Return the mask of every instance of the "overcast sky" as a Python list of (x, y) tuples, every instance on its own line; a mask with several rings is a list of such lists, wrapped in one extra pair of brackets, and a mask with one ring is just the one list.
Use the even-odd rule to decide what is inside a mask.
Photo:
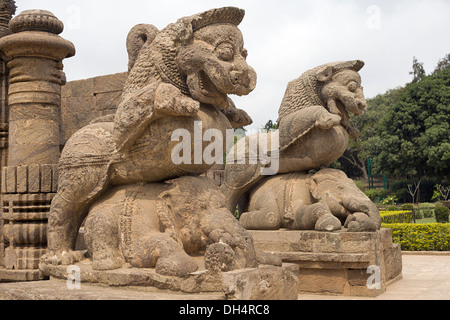
[(246, 110), (254, 120), (253, 128), (262, 127), (269, 119), (277, 120), (278, 110), (288, 82), (296, 78), (309, 69), (328, 62), (358, 59), (365, 61), (367, 66), (361, 71), (367, 99), (391, 89), (403, 85), (411, 80), (412, 60), (415, 55), (423, 64), (427, 73), (432, 71), (440, 59), (450, 52), (450, 0), (266, 0), (130, 0), (126, 1), (112, 0), (16, 0), (17, 14), (28, 9), (44, 9), (52, 12), (66, 25), (62, 36), (76, 44), (77, 55), (64, 61), (66, 75), (69, 81), (126, 71), (128, 60), (125, 44), (127, 34), (134, 25), (141, 23), (149, 23), (161, 29), (179, 18), (223, 6), (237, 6), (247, 11), (241, 27), (249, 54), (248, 63), (258, 72), (258, 86), (249, 96), (233, 98), (238, 107)]

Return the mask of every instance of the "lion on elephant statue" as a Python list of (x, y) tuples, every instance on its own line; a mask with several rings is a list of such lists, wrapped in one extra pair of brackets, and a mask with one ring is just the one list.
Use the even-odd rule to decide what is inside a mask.
[[(89, 254), (93, 259), (93, 267), (99, 270), (112, 270), (128, 263), (136, 267), (147, 268), (156, 267), (158, 272), (168, 275), (183, 275), (196, 270), (196, 265), (187, 254), (207, 252), (208, 261), (221, 261), (229, 258), (217, 258), (213, 252), (222, 252), (225, 257), (233, 256), (236, 261), (223, 263), (225, 269), (254, 267), (264, 254), (257, 256), (250, 237), (226, 207), (226, 201), (218, 187), (202, 179), (184, 179), (185, 176), (197, 176), (206, 172), (212, 165), (207, 163), (175, 164), (170, 156), (178, 142), (172, 140), (172, 133), (180, 127), (194, 133), (195, 122), (202, 122), (203, 132), (210, 128), (220, 130), (224, 137), (226, 130), (251, 124), (252, 120), (244, 111), (236, 108), (228, 95), (247, 95), (256, 87), (256, 73), (246, 62), (247, 55), (242, 35), (238, 27), (245, 14), (243, 10), (232, 7), (225, 7), (182, 18), (160, 31), (151, 25), (138, 25), (130, 31), (127, 41), (129, 56), (129, 73), (118, 109), (114, 117), (99, 118), (77, 132), (67, 142), (60, 158), (58, 191), (51, 205), (48, 229), (48, 254), (41, 259), (44, 263), (69, 265), (83, 258), (82, 253), (74, 250), (79, 229), (84, 220)], [(189, 211), (196, 223), (183, 227), (191, 219), (181, 215), (187, 213), (169, 190), (171, 184), (181, 190), (195, 192), (195, 185), (202, 190), (211, 189), (200, 194)], [(171, 194), (172, 211), (176, 205), (178, 212), (162, 215), (164, 198), (162, 194)], [(136, 200), (128, 194), (137, 189), (140, 198)], [(156, 203), (151, 211), (147, 206), (149, 202)], [(133, 230), (135, 224), (140, 225), (136, 235)], [(184, 194), (185, 202), (192, 200)], [(243, 243), (236, 243), (236, 239), (241, 239)], [(110, 211), (115, 205), (117, 210)]]
[[(301, 77), (289, 83), (279, 111), (278, 130), (274, 132), (256, 134), (239, 140), (228, 154), (224, 182), (221, 187), (226, 197), (229, 210), (235, 210), (238, 203), (242, 213), (241, 224), (248, 229), (276, 229), (283, 228), (326, 231), (335, 231), (351, 224), (349, 231), (375, 231), (381, 227), (381, 219), (377, 208), (354, 184), (345, 174), (337, 170), (323, 171), (342, 156), (348, 146), (349, 137), (358, 138), (360, 132), (351, 126), (349, 112), (360, 116), (367, 108), (359, 73), (364, 64), (361, 60), (329, 63), (305, 72)], [(319, 184), (322, 197), (314, 197), (311, 187), (319, 177), (330, 177)], [(295, 200), (286, 200), (292, 192), (296, 193)], [(324, 196), (331, 193), (335, 196)], [(317, 174), (310, 174), (312, 170)], [(276, 177), (266, 178), (270, 175)]]

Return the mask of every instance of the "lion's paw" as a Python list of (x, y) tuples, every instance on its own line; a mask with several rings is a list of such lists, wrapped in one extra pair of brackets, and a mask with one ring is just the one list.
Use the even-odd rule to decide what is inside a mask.
[(175, 104), (177, 107), (175, 111), (179, 114), (181, 115), (188, 116), (193, 116), (197, 114), (200, 108), (200, 102), (197, 101), (186, 97), (180, 98), (180, 100), (182, 100)]
[(230, 108), (226, 109), (222, 109), (222, 113), (228, 118), (233, 128), (238, 128), (247, 126), (252, 124), (253, 122), (252, 118), (243, 110), (235, 108)]
[(197, 101), (183, 94), (175, 87), (169, 84), (161, 84), (156, 91), (155, 96), (155, 103), (154, 101), (155, 110), (169, 115), (176, 116), (193, 116), (197, 114), (200, 108), (200, 102)]
[(326, 112), (322, 112), (318, 117), (316, 121), (316, 126), (322, 129), (326, 130), (339, 125), (342, 119), (340, 116)]

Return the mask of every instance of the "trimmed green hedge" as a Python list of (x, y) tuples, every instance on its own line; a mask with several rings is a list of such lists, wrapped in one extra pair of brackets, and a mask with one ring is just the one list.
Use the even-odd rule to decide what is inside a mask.
[(437, 222), (440, 223), (449, 223), (450, 221), (450, 209), (444, 206), (436, 206), (435, 211), (435, 217)]
[(402, 250), (407, 251), (450, 251), (450, 224), (435, 223), (433, 224), (419, 224), (398, 223), (394, 224), (383, 224), (382, 227), (392, 229), (393, 239), (393, 243), (400, 243)]
[(411, 211), (380, 211), (380, 214), (382, 219), (382, 223), (390, 224), (397, 223), (412, 223), (413, 221), (413, 212)]
[(434, 215), (435, 204), (431, 203), (422, 203), (420, 204), (419, 204), (415, 207), (416, 217), (417, 218), (432, 218)]

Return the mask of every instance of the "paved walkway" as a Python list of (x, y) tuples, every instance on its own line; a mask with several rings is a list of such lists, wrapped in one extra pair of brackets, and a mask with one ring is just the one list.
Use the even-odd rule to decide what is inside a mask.
[[(338, 296), (310, 295), (299, 295), (298, 300), (450, 300), (450, 253), (442, 255), (403, 254), (403, 279), (391, 284), (387, 289), (385, 293), (375, 298), (365, 298)], [(143, 292), (130, 289), (111, 289), (107, 287), (84, 285), (81, 291), (68, 291), (65, 282), (53, 280), (39, 282), (17, 283), (0, 283), (0, 299), (29, 299), (38, 300), (55, 299), (55, 295), (58, 299), (69, 300), (94, 300), (99, 299), (104, 300), (115, 299), (160, 300), (215, 300), (222, 299), (222, 295), (187, 295), (156, 292)]]
[(403, 279), (391, 284), (387, 289), (385, 293), (375, 298), (364, 298), (333, 296), (307, 295), (299, 295), (299, 300), (450, 300), (450, 254), (438, 255), (417, 255), (405, 254), (403, 257)]

